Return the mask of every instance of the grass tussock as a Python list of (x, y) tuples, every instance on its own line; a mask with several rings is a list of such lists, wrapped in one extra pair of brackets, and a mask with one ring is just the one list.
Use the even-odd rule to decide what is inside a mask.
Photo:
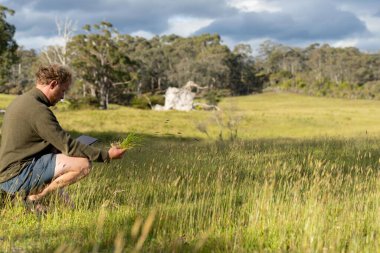
[(119, 141), (116, 145), (121, 148), (126, 149), (128, 150), (133, 148), (142, 146), (143, 141), (143, 137), (142, 136), (135, 133), (129, 133), (125, 138)]

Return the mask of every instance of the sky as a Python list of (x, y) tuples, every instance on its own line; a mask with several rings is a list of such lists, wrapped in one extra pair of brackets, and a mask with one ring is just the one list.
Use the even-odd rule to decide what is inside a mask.
[(68, 19), (75, 24), (77, 34), (83, 32), (82, 27), (86, 24), (94, 24), (103, 21), (111, 22), (119, 32), (149, 38), (156, 35), (175, 34), (185, 37), (205, 33), (220, 33), (223, 42), (231, 48), (240, 43), (250, 44), (253, 50), (257, 51), (261, 43), (268, 40), (290, 46), (299, 47), (305, 47), (313, 43), (328, 44), (337, 47), (356, 47), (365, 52), (380, 52), (380, 0), (374, 0), (0, 0), (0, 4), (15, 10), (15, 15), (7, 17), (7, 21), (16, 27), (15, 38), (18, 44), (28, 49), (33, 48), (39, 50), (49, 45), (62, 44), (63, 40), (58, 35), (56, 21), (63, 22)]

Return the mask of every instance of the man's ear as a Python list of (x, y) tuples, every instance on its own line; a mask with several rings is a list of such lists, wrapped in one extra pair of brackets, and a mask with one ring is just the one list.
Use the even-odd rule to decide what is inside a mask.
[(50, 82), (49, 85), (51, 89), (54, 89), (58, 84), (59, 83), (55, 80), (54, 80)]

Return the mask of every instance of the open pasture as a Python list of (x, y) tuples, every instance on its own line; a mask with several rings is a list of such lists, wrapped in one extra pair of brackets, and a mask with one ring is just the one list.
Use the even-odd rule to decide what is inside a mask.
[(123, 159), (109, 164), (95, 164), (89, 177), (67, 189), (75, 203), (75, 208), (68, 207), (55, 194), (46, 200), (50, 210), (46, 217), (39, 218), (32, 214), (26, 214), (18, 202), (8, 202), (1, 208), (0, 237), (1, 252), (39, 252), (43, 251), (78, 252), (252, 252), (378, 252), (380, 247), (379, 232), (380, 190), (379, 171), (380, 143), (380, 101), (326, 99), (288, 94), (264, 93), (259, 95), (224, 99), (221, 104), (222, 112), (160, 112), (137, 110), (113, 105), (109, 111), (88, 110), (68, 111), (62, 106), (55, 111), (63, 127), (76, 135), (83, 133), (97, 136), (106, 145), (130, 132), (136, 132), (145, 136), (144, 146), (129, 151)]

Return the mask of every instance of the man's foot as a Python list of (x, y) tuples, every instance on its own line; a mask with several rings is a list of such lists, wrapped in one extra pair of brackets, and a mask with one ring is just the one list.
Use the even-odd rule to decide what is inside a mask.
[(59, 195), (63, 202), (66, 206), (71, 207), (69, 208), (73, 210), (75, 209), (75, 205), (74, 201), (70, 198), (70, 196), (67, 191), (66, 191), (62, 188), (58, 190)]
[(5, 191), (1, 189), (0, 190), (0, 206), (4, 206), (7, 202), (13, 200), (15, 196), (11, 194), (10, 194)]
[(29, 200), (27, 197), (23, 202), (25, 207), (27, 211), (34, 213), (38, 216), (44, 216), (47, 214), (48, 208), (43, 205), (37, 201)]

